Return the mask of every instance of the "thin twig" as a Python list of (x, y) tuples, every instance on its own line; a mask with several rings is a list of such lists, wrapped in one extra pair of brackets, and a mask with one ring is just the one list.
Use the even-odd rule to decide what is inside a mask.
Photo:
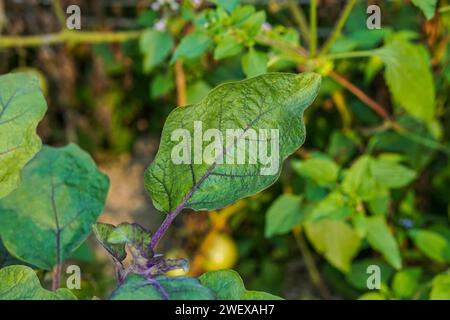
[(343, 28), (346, 22), (351, 11), (355, 5), (357, 1), (358, 0), (348, 0), (348, 1), (345, 7), (342, 12), (340, 17), (336, 25), (335, 26), (333, 31), (328, 39), (320, 51), (319, 55), (325, 54), (331, 47), (335, 41), (340, 35)]
[(177, 59), (174, 65), (176, 81), (177, 97), (177, 105), (179, 106), (183, 106), (187, 105), (186, 83), (186, 78), (182, 62), (180, 59)]
[(301, 7), (297, 1), (293, 0), (288, 0), (287, 3), (295, 21), (297, 23), (301, 35), (305, 41), (306, 45), (310, 43), (310, 32), (307, 19)]
[(60, 0), (52, 0), (52, 7), (55, 14), (62, 28), (63, 26), (64, 28), (66, 21), (66, 17), (63, 10), (61, 5)]
[(384, 108), (378, 103), (368, 96), (360, 89), (352, 83), (347, 79), (335, 71), (331, 71), (329, 75), (337, 82), (352, 93), (374, 111), (382, 118), (386, 121), (391, 121), (390, 116)]
[(320, 274), (318, 270), (313, 257), (302, 232), (300, 229), (294, 229), (293, 232), (297, 245), (304, 259), (310, 279), (313, 284), (317, 289), (322, 297), (323, 298), (328, 300), (331, 299), (331, 295)]

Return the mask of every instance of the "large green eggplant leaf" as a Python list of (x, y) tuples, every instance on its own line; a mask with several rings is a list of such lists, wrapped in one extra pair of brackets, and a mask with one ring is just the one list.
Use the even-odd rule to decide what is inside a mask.
[(25, 266), (10, 266), (0, 269), (0, 300), (76, 300), (76, 296), (68, 289), (59, 289), (54, 292), (43, 289), (38, 278), (33, 269)]
[(69, 256), (90, 234), (92, 225), (101, 213), (103, 209), (109, 186), (109, 179), (99, 171), (91, 157), (73, 143), (63, 148), (44, 147), (28, 165), (23, 169), (23, 183), (8, 196), (0, 200), (0, 234), (5, 246), (10, 253), (22, 260), (40, 268), (49, 270)]
[(249, 79), (225, 84), (214, 89), (200, 103), (174, 109), (169, 116), (163, 129), (160, 147), (155, 160), (146, 171), (145, 184), (156, 208), (167, 213), (175, 209), (190, 208), (195, 210), (220, 208), (265, 189), (276, 181), (280, 174), (282, 162), (302, 145), (305, 139), (305, 127), (303, 121), (303, 112), (314, 100), (320, 87), (321, 77), (314, 73), (293, 74), (277, 73), (271, 73)]
[(47, 109), (47, 104), (39, 86), (38, 79), (27, 74), (23, 73), (0, 75), (0, 198), (6, 196), (19, 185), (21, 172), (26, 163), (41, 149), (41, 141), (36, 132), (36, 128), (39, 122), (43, 117)]
[(211, 300), (215, 298), (211, 290), (201, 285), (198, 279), (187, 277), (169, 277), (163, 276), (152, 279), (147, 279), (143, 276), (135, 274), (130, 274), (119, 288), (114, 291), (110, 298), (112, 300)]
[(245, 287), (243, 281), (238, 273), (233, 270), (221, 270), (204, 273), (199, 279), (202, 285), (212, 290), (218, 300), (281, 300), (282, 298), (268, 293), (257, 291), (248, 291)]

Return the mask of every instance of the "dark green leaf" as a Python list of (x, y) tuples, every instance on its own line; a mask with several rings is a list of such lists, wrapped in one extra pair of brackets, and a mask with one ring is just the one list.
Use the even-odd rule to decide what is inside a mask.
[(214, 54), (214, 58), (215, 60), (219, 60), (239, 54), (243, 49), (243, 45), (237, 40), (235, 36), (231, 35), (225, 35), (220, 41), (215, 49)]
[(171, 59), (171, 63), (175, 62), (178, 58), (186, 58), (191, 59), (196, 58), (202, 55), (208, 48), (212, 42), (211, 38), (206, 33), (199, 31), (194, 31), (182, 39), (182, 40), (176, 49)]
[(429, 258), (441, 263), (450, 262), (450, 242), (444, 237), (438, 233), (433, 231), (423, 230), (416, 229), (418, 230), (411, 230), (410, 235), (416, 246)]
[(122, 285), (112, 293), (110, 299), (113, 300), (194, 300), (210, 300), (214, 299), (213, 293), (207, 288), (201, 285), (198, 279), (187, 277), (167, 277), (163, 276), (148, 280), (142, 276), (134, 274), (130, 274)]
[(398, 298), (403, 299), (407, 299), (412, 298), (417, 289), (419, 285), (420, 278), (422, 274), (422, 271), (420, 267), (416, 267), (412, 268), (408, 268), (397, 272), (393, 279), (392, 288), (394, 295)]
[(159, 64), (169, 55), (171, 50), (173, 46), (173, 39), (170, 33), (165, 31), (158, 31), (154, 29), (148, 29), (141, 35), (140, 42), (140, 50), (144, 57), (143, 67), (145, 72), (150, 72), (153, 68)]
[(312, 158), (302, 161), (292, 161), (292, 166), (295, 172), (300, 175), (313, 179), (317, 184), (324, 186), (337, 181), (339, 171), (339, 167), (333, 160), (325, 158)]
[(369, 258), (370, 259), (359, 260), (352, 263), (350, 271), (346, 274), (346, 278), (349, 283), (356, 288), (360, 290), (367, 290), (367, 280), (370, 275), (367, 271), (369, 266), (373, 265), (379, 267), (380, 269), (381, 283), (387, 285), (395, 270), (389, 265), (383, 261)]
[(268, 293), (256, 291), (247, 291), (241, 278), (238, 273), (233, 270), (221, 270), (219, 271), (214, 271), (203, 274), (199, 279), (202, 284), (213, 291), (218, 300), (279, 300), (282, 298)]
[(63, 148), (53, 148), (45, 146), (23, 170), (23, 183), (8, 196), (0, 200), (0, 233), (6, 248), (15, 256), (24, 261), (43, 269), (51, 270), (55, 265), (68, 257), (89, 235), (91, 231), (91, 227), (103, 210), (109, 186), (108, 178), (97, 170), (95, 163), (90, 156), (73, 143)]
[(300, 209), (300, 205), (301, 197), (299, 196), (284, 194), (276, 199), (268, 210), (266, 214), (265, 237), (271, 237), (275, 235), (284, 234), (291, 231), (293, 227), (301, 221), (303, 217), (303, 213)]

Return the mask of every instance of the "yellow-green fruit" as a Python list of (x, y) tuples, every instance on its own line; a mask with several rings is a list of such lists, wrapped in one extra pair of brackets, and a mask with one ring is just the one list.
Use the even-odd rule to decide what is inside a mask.
[[(177, 259), (182, 258), (187, 259), (187, 256), (185, 252), (181, 249), (173, 249), (169, 251), (168, 251), (166, 255), (164, 256), (168, 259)], [(184, 271), (186, 270), (180, 268), (180, 269), (171, 270), (171, 271), (165, 273), (166, 276), (183, 276), (187, 275), (187, 271)]]
[(204, 254), (205, 258), (203, 264), (203, 269), (206, 271), (210, 271), (233, 268), (236, 263), (238, 256), (238, 252), (237, 247), (233, 239), (228, 236), (224, 234), (220, 234), (215, 236), (211, 243), (211, 245)]

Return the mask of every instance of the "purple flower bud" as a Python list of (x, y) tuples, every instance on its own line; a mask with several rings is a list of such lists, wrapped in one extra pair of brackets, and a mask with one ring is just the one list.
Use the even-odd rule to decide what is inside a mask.
[(162, 19), (158, 21), (155, 25), (155, 29), (158, 31), (164, 31), (166, 28), (167, 24), (165, 19)]
[(272, 29), (272, 27), (270, 23), (266, 22), (262, 25), (261, 30), (264, 31), (268, 31)]

